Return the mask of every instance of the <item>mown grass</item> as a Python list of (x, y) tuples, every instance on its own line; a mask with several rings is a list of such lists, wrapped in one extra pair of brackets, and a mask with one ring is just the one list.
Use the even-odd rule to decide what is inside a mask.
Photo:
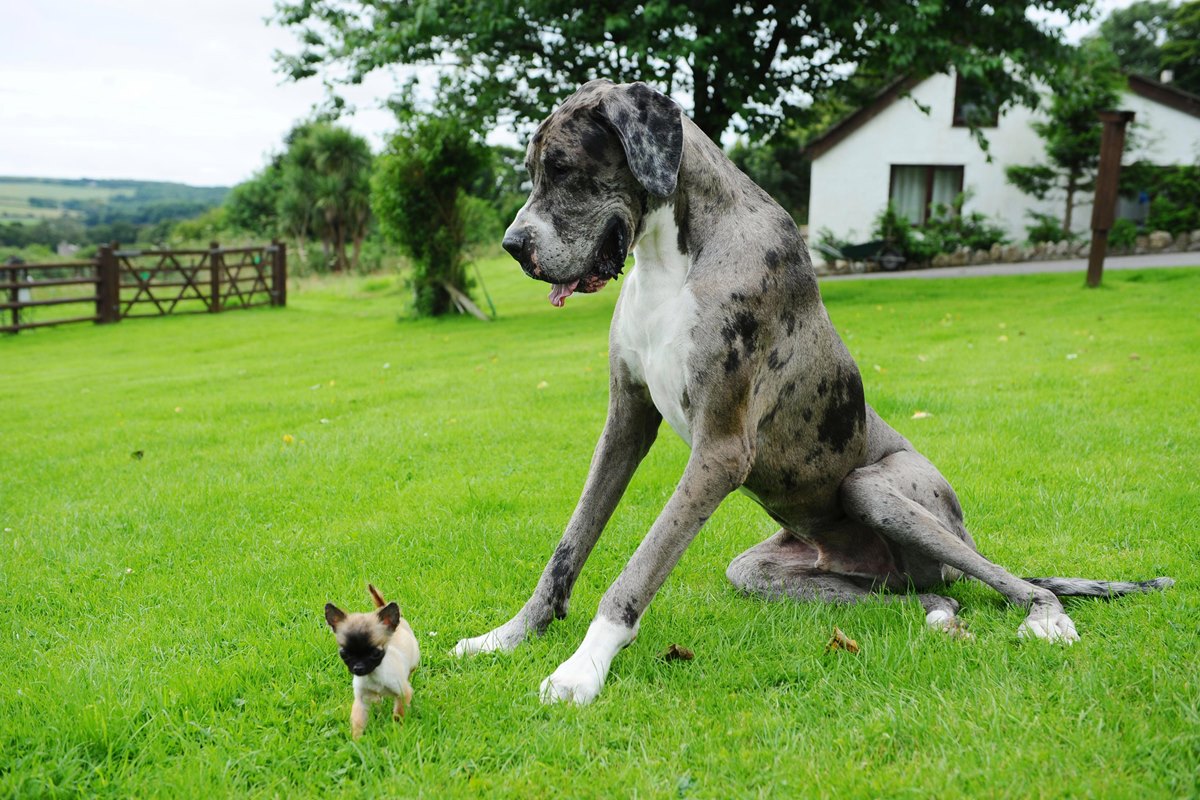
[[(417, 322), (403, 318), (404, 292), (390, 277), (307, 284), (292, 289), (290, 308), (36, 331), (0, 341), (0, 435), (6, 460), (0, 483), (0, 664), (0, 794), (19, 796), (959, 797), (998, 796), (1182, 797), (1200, 794), (1200, 566), (1196, 489), (1200, 446), (1200, 269), (1110, 273), (1102, 290), (1084, 291), (1081, 275), (835, 284), (822, 288), (832, 316), (863, 369), (869, 401), (938, 464), (958, 490), (975, 537), (987, 555), (1021, 574), (1130, 578), (1172, 575), (1179, 584), (1164, 594), (1067, 605), (1083, 638), (1072, 648), (1016, 640), (1022, 613), (979, 584), (952, 586), (976, 639), (960, 643), (926, 631), (916, 603), (841, 608), (738, 598), (722, 576), (728, 560), (775, 529), (745, 497), (733, 496), (703, 530), (646, 615), (638, 642), (617, 659), (603, 695), (589, 708), (542, 707), (536, 686), (579, 643), (599, 599), (667, 498), (685, 461), (685, 448), (666, 427), (581, 577), (570, 617), (514, 654), (456, 661), (445, 654), (455, 641), (506, 620), (528, 595), (575, 502), (606, 407), (606, 324), (617, 292), (572, 298), (563, 312), (547, 305), (544, 290), (498, 259), (483, 266), (502, 318), (488, 326), (468, 318)], [(326, 600), (364, 610), (368, 579), (401, 603), (424, 648), (409, 720), (396, 726), (380, 707), (360, 742), (348, 739), (349, 680), (320, 614)], [(859, 655), (824, 651), (835, 624), (862, 645)], [(694, 662), (662, 663), (654, 655), (672, 642), (695, 650)]]

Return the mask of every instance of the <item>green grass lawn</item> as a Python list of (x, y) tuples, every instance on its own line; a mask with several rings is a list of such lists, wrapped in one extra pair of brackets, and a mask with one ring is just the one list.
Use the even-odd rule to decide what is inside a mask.
[[(1016, 639), (1023, 613), (977, 583), (949, 587), (976, 638), (963, 643), (926, 630), (917, 602), (837, 607), (741, 599), (722, 577), (729, 559), (776, 529), (745, 497), (731, 497), (697, 538), (645, 616), (637, 643), (618, 657), (601, 698), (587, 708), (540, 705), (537, 686), (578, 644), (603, 593), (666, 500), (685, 463), (686, 449), (666, 426), (583, 573), (569, 618), (513, 654), (456, 661), (446, 654), (456, 640), (504, 622), (527, 598), (575, 503), (606, 408), (606, 329), (617, 291), (571, 298), (563, 311), (545, 302), (546, 289), (498, 258), (482, 265), (502, 319), (414, 321), (404, 318), (405, 293), (392, 277), (301, 284), (283, 308), (37, 331), (0, 339), (0, 598), (0, 795), (6, 796), (845, 797), (1182, 797), (1200, 794), (1200, 542), (1197, 494), (1200, 460), (1200, 269), (1111, 272), (1097, 292), (1082, 289), (1082, 275), (838, 283), (822, 287), (831, 315), (862, 367), (870, 403), (938, 465), (957, 489), (982, 552), (1019, 574), (1178, 579), (1171, 591), (1112, 602), (1067, 601), (1083, 640), (1071, 648)], [(321, 615), (325, 601), (364, 611), (368, 579), (401, 604), (424, 649), (411, 716), (398, 726), (380, 705), (360, 742), (349, 740), (350, 681)], [(824, 651), (834, 625), (861, 644), (858, 655)], [(694, 662), (661, 663), (654, 655), (673, 642), (695, 650)]]

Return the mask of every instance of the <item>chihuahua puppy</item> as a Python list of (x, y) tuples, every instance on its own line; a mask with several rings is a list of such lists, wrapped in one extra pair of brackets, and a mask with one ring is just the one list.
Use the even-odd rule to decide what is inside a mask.
[(409, 679), (411, 672), (419, 665), (419, 648), (411, 627), (401, 614), (396, 602), (387, 603), (374, 586), (367, 584), (377, 610), (372, 613), (346, 613), (329, 602), (325, 607), (325, 619), (337, 637), (340, 656), (353, 676), (352, 683), (354, 697), (351, 713), (352, 736), (357, 740), (362, 734), (367, 724), (369, 705), (384, 697), (394, 697), (393, 718), (397, 720), (404, 716), (411, 701), (412, 689)]

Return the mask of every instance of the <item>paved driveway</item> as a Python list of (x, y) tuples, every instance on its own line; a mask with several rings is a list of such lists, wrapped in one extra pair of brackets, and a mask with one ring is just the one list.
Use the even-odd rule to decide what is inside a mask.
[[(1087, 259), (992, 264), (958, 267), (949, 267), (912, 270), (821, 276), (821, 281), (856, 280), (874, 280), (947, 278), (1050, 273), (1063, 273), (1078, 272), (1082, 281), (1087, 274)], [(1200, 252), (1179, 252), (1132, 256), (1107, 257), (1104, 270), (1137, 269), (1190, 266), (1200, 266)]]

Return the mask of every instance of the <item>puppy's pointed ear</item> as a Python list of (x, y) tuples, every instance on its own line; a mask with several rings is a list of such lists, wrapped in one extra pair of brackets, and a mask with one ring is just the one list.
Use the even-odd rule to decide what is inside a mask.
[(346, 619), (346, 614), (331, 603), (325, 604), (325, 618), (330, 627), (336, 632), (337, 626)]
[(599, 114), (616, 132), (624, 150), (630, 169), (641, 185), (653, 195), (662, 198), (672, 195), (676, 190), (682, 155), (683, 141), (682, 109), (670, 98), (639, 81), (631, 84), (614, 86), (606, 92), (599, 105)]
[(392, 601), (376, 612), (377, 618), (390, 630), (394, 631), (398, 626), (400, 618), (400, 610), (396, 602)]

